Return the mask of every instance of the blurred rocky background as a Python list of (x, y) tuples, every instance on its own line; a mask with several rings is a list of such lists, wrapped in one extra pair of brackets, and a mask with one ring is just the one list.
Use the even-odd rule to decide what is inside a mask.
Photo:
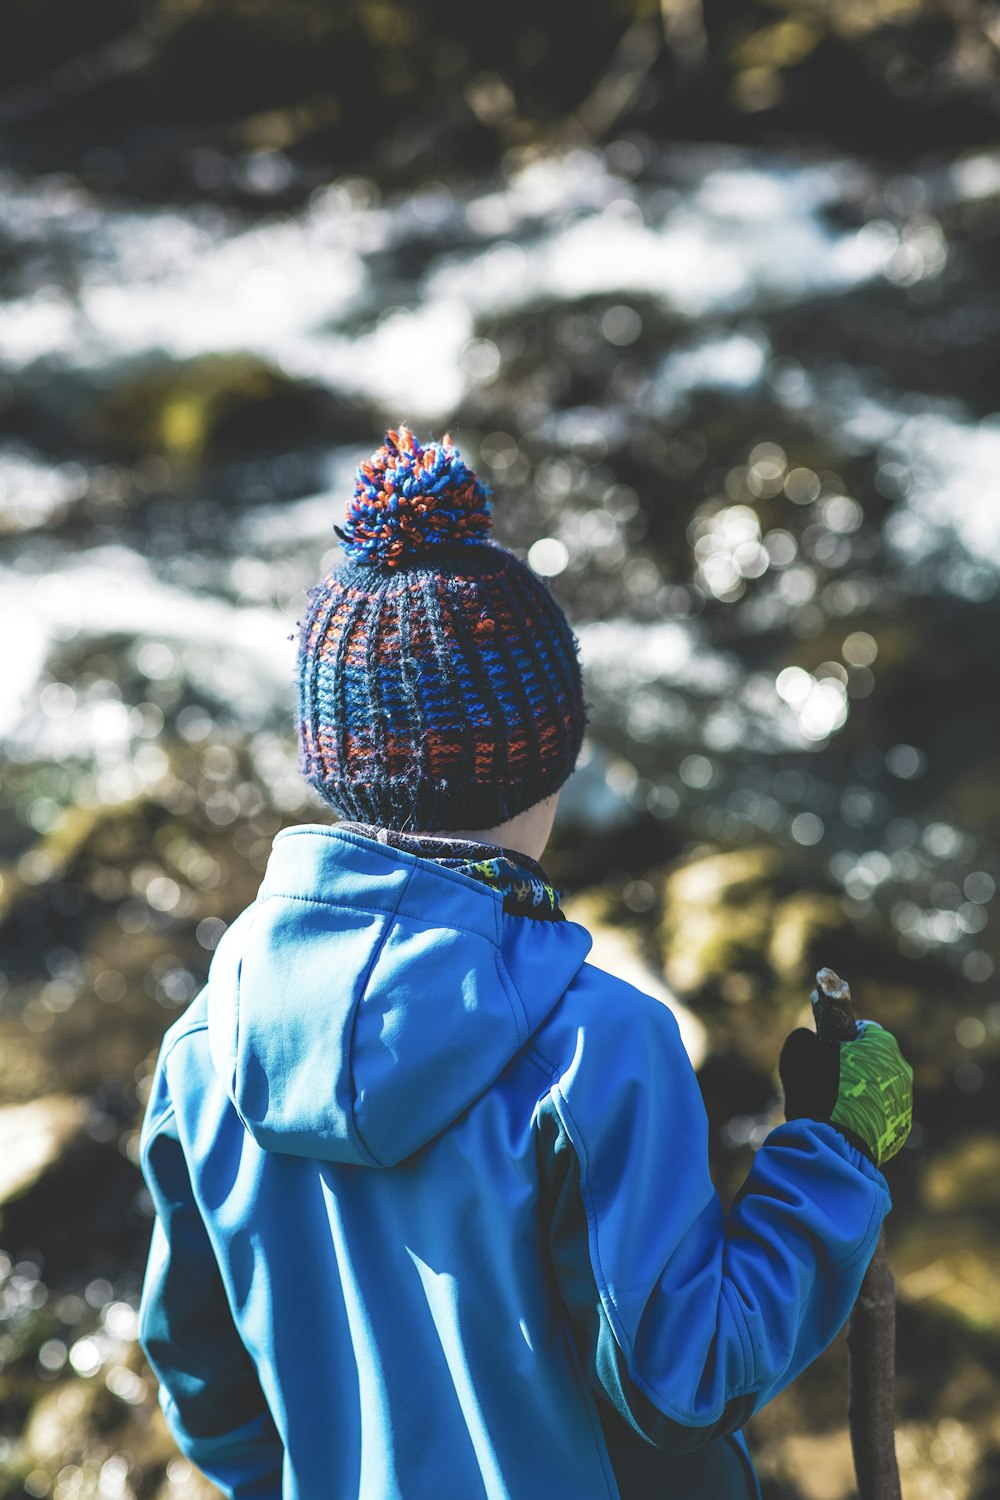
[[(6, 0), (0, 70), (0, 1234), (0, 1497), (192, 1500), (210, 1491), (169, 1445), (134, 1329), (150, 1209), (135, 1167), (137, 1128), (161, 1032), (200, 987), (224, 927), (254, 895), (276, 829), (329, 816), (297, 778), (292, 721), (293, 635), (307, 586), (330, 561), (355, 465), (394, 421), (455, 438), (495, 491), (495, 533), (552, 581), (579, 634), (593, 709), (583, 765), (566, 788), (548, 865), (609, 964), (677, 1002), (707, 1100), (719, 1188), (732, 1194), (780, 1109), (773, 1069), (784, 1033), (805, 1018), (813, 968), (826, 962), (851, 979), (860, 1010), (895, 1028), (916, 1070), (916, 1127), (891, 1171), (890, 1253), (899, 1279), (899, 1449), (906, 1496), (982, 1500), (1000, 1496), (1000, 1160), (996, 886), (1000, 878), (1000, 494), (1000, 10), (974, 0), (509, 0), (495, 7), (434, 0)], [(842, 1340), (750, 1426), (767, 1500), (846, 1500), (852, 1493)]]

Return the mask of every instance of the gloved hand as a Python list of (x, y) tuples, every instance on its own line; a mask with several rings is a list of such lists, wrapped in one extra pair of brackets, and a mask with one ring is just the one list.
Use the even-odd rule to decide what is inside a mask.
[(785, 1096), (785, 1119), (809, 1118), (830, 1123), (880, 1168), (903, 1147), (912, 1125), (912, 1068), (906, 1063), (892, 1034), (873, 1021), (859, 1021), (857, 1038), (844, 1043), (822, 1038), (804, 1027), (791, 1032), (783, 1045), (778, 1069)]

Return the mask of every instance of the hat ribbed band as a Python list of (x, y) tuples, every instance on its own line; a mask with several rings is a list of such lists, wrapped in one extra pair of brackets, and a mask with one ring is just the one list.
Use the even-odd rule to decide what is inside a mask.
[(502, 547), (486, 542), (436, 552), (432, 566), (425, 561), (386, 572), (359, 564), (344, 565), (313, 590), (301, 634), (299, 663), (301, 768), (308, 781), (342, 814), (390, 827), (426, 830), (493, 828), (556, 791), (574, 770), (586, 722), (576, 638), (547, 585)]

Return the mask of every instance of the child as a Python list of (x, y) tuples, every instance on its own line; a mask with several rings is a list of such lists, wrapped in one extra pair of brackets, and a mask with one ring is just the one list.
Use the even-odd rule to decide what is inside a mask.
[[(803, 1033), (786, 1056), (785, 1091), (802, 1102), (762, 1146), (735, 1206), (725, 1215), (708, 1175), (706, 1112), (670, 1008), (588, 963), (589, 933), (564, 917), (541, 859), (559, 795), (579, 753), (586, 718), (575, 638), (546, 584), (487, 536), (490, 502), (448, 438), (424, 447), (403, 427), (362, 466), (341, 541), (348, 560), (313, 589), (300, 640), (300, 736), (304, 774), (345, 821), (279, 833), (258, 897), (223, 936), (205, 989), (165, 1036), (144, 1127), (142, 1161), (157, 1215), (141, 1309), (141, 1341), (161, 1383), (161, 1404), (180, 1448), (230, 1497), (275, 1500), (531, 1500), (651, 1497), (717, 1500), (760, 1494), (740, 1427), (825, 1348), (847, 1319), (890, 1202), (879, 1165), (901, 1147), (909, 1127), (911, 1074), (889, 1034), (870, 1024), (843, 1048)], [(849, 1051), (854, 1086), (839, 1090), (840, 1061)]]

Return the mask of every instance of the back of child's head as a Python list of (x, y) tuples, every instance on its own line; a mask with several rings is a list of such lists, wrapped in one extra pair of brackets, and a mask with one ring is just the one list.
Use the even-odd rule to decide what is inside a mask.
[(303, 775), (343, 815), (381, 826), (413, 830), (488, 829), (499, 825), (557, 791), (574, 769), (586, 722), (577, 641), (547, 584), (506, 549), (488, 539), (491, 504), (487, 489), (461, 459), (449, 436), (424, 445), (403, 425), (360, 467), (344, 526), (335, 528), (346, 559), (311, 590), (299, 644), (299, 734)]

